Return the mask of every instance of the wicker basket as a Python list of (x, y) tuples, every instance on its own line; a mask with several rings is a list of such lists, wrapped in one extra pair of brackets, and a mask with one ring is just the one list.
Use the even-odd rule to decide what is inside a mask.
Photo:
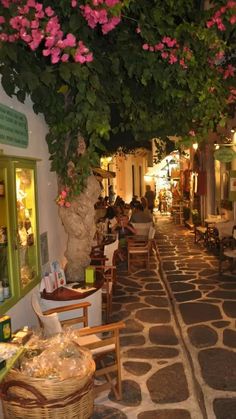
[(90, 418), (93, 412), (93, 376), (95, 369), (95, 364), (91, 360), (91, 366), (90, 373), (82, 379), (74, 377), (61, 381), (55, 379), (52, 380), (30, 377), (23, 374), (18, 370), (12, 369), (7, 376), (2, 386), (1, 392), (4, 415), (4, 419), (29, 419), (33, 418), (44, 419), (86, 419)]

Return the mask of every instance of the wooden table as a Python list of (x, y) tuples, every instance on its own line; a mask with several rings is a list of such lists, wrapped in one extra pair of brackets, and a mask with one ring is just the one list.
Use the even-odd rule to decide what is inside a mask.
[[(101, 272), (96, 271), (96, 278), (94, 284), (85, 284), (85, 282), (80, 282), (79, 285), (80, 287), (89, 286), (90, 288), (86, 289), (81, 292), (67, 287), (63, 287), (59, 288), (51, 293), (46, 293), (45, 289), (41, 294), (40, 304), (43, 312), (52, 308), (59, 307), (70, 304), (75, 304), (81, 301), (88, 301), (91, 305), (88, 311), (88, 322), (89, 326), (93, 326), (102, 324), (102, 291), (101, 289), (104, 282), (103, 276)], [(68, 312), (59, 314), (59, 319), (62, 320), (69, 319), (72, 314)], [(73, 310), (73, 317), (78, 315), (79, 317), (82, 313), (81, 309), (80, 311)]]

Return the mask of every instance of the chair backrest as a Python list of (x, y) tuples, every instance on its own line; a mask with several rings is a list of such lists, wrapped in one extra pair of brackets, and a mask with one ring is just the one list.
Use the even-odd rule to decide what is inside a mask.
[(224, 221), (216, 224), (216, 228), (218, 232), (219, 236), (219, 240), (220, 239), (232, 236), (233, 233), (234, 221)]
[(223, 219), (222, 218), (222, 216), (220, 215), (210, 214), (209, 213), (207, 218), (210, 220), (215, 221)]
[(32, 295), (31, 301), (32, 307), (35, 313), (38, 318), (40, 324), (43, 329), (44, 333), (45, 336), (48, 337), (58, 333), (62, 333), (62, 329), (57, 313), (53, 313), (48, 315), (44, 315), (42, 312), (36, 292), (35, 291)]
[(150, 229), (153, 225), (153, 222), (148, 222), (146, 223), (132, 223), (133, 227), (136, 229), (137, 233), (137, 235), (145, 236), (148, 237)]
[(113, 265), (113, 260), (114, 252), (118, 249), (119, 243), (118, 237), (117, 235), (115, 241), (111, 243), (104, 246), (104, 254), (107, 260), (105, 261), (105, 265)]
[(156, 232), (155, 228), (153, 225), (151, 226), (150, 227), (148, 235), (148, 239), (150, 240), (153, 240), (155, 236), (155, 232)]

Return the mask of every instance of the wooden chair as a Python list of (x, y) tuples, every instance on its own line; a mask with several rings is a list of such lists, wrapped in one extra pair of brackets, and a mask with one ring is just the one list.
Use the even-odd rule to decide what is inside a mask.
[(146, 267), (149, 271), (150, 265), (150, 246), (148, 240), (146, 243), (136, 240), (132, 242), (128, 241), (128, 270), (129, 274), (131, 271), (131, 267), (132, 263), (136, 260), (137, 263), (137, 255), (138, 257), (138, 262), (144, 262), (146, 265)]
[(205, 245), (206, 243), (207, 228), (203, 226), (195, 224), (194, 227), (194, 242), (196, 243), (200, 243), (198, 242), (203, 241)]
[(103, 256), (93, 257), (91, 265), (97, 270), (102, 272), (105, 280), (104, 284), (102, 288), (102, 307), (105, 312), (106, 322), (108, 322), (112, 311), (112, 301), (113, 289), (116, 282), (116, 276), (115, 255), (119, 245), (118, 236), (116, 236), (114, 241), (104, 246), (104, 252)]
[(129, 238), (128, 241), (128, 272), (131, 272), (131, 266), (133, 262), (144, 262), (146, 265), (146, 267), (149, 271), (150, 267), (150, 258), (153, 247), (156, 248), (156, 244), (154, 239), (155, 233), (155, 229), (152, 225), (152, 227), (150, 227), (149, 233), (147, 238), (139, 236), (134, 236)]
[(104, 284), (102, 287), (102, 308), (105, 312), (106, 323), (107, 322), (108, 324), (112, 311), (112, 303), (113, 291), (116, 280), (116, 266), (114, 265), (107, 265), (105, 260), (105, 265), (94, 265), (93, 267), (98, 271), (102, 272), (102, 273), (104, 277)]
[[(115, 236), (115, 241), (114, 239), (111, 243), (109, 243), (94, 247), (92, 252), (91, 253), (91, 259), (92, 265), (105, 265), (105, 264), (109, 265), (113, 265), (114, 263), (114, 255), (118, 248), (119, 244), (118, 236)], [(114, 235), (111, 235), (111, 238), (114, 237)]]
[(183, 220), (184, 222), (183, 215), (183, 204), (181, 203), (178, 208), (174, 209), (172, 212), (173, 220), (174, 224), (184, 225), (183, 224)]
[(147, 238), (149, 234), (150, 229), (153, 225), (153, 222), (147, 222), (145, 223), (132, 223), (132, 224), (136, 231), (137, 236), (142, 236)]
[[(117, 400), (121, 400), (122, 396), (121, 363), (119, 336), (120, 329), (125, 327), (124, 322), (118, 322), (99, 326), (87, 327), (88, 321), (88, 308), (91, 304), (86, 302), (55, 308), (42, 312), (37, 295), (33, 292), (32, 299), (32, 306), (38, 318), (40, 324), (44, 331), (46, 338), (57, 333), (63, 333), (63, 326), (70, 324), (79, 326), (81, 323), (82, 327), (73, 331), (73, 339), (80, 345), (87, 348), (91, 351), (96, 364), (95, 378), (101, 383), (95, 385), (95, 395), (108, 388), (112, 389)], [(58, 314), (69, 310), (71, 311), (79, 308), (83, 310), (83, 315), (74, 319), (63, 321), (59, 321)], [(104, 378), (104, 382), (99, 381), (101, 377)]]

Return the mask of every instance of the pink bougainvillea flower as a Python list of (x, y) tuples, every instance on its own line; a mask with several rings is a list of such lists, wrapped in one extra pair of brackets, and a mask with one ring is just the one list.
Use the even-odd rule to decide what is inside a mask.
[(169, 55), (168, 52), (163, 52), (162, 51), (161, 56), (163, 59), (167, 59)]
[(180, 66), (184, 68), (184, 69), (188, 68), (183, 58), (182, 57), (179, 61)]
[(5, 18), (2, 16), (0, 16), (0, 24), (6, 23), (5, 22)]
[(86, 61), (88, 62), (92, 62), (93, 60), (93, 55), (94, 54), (90, 53), (86, 55)]
[(10, 7), (10, 2), (11, 4), (10, 0), (1, 0), (1, 2), (3, 6), (3, 7), (8, 8)]
[(54, 11), (50, 6), (45, 9), (45, 14), (49, 17), (53, 16), (54, 15)]
[(189, 135), (195, 137), (196, 135), (196, 134), (194, 130), (190, 130), (189, 133)]
[(118, 2), (119, 4), (119, 0), (105, 0), (105, 4), (109, 7), (114, 7)]
[(45, 56), (49, 56), (51, 54), (51, 50), (49, 49), (43, 49), (42, 53), (44, 57)]
[(149, 46), (146, 42), (144, 45), (143, 43), (142, 49), (145, 50), (149, 50)]
[(17, 35), (9, 35), (8, 40), (8, 41), (12, 43), (16, 41), (17, 39)]
[(136, 29), (136, 33), (139, 33), (137, 34), (141, 33), (141, 31), (140, 27), (137, 27)]
[(234, 76), (235, 68), (230, 64), (229, 64), (224, 72), (223, 78), (226, 79), (230, 77), (233, 77)]
[(215, 57), (216, 60), (219, 61), (223, 59), (225, 55), (224, 51), (221, 51), (217, 52), (217, 53)]
[(232, 8), (236, 6), (236, 2), (234, 1), (228, 1), (226, 5), (226, 8)]
[(74, 54), (74, 58), (75, 62), (80, 62), (82, 65), (86, 60), (85, 56), (84, 56), (79, 52), (81, 51), (76, 51), (75, 56)]
[(178, 61), (177, 57), (173, 54), (170, 54), (169, 57), (169, 64), (171, 64), (171, 65), (177, 62)]
[(66, 203), (65, 201), (65, 207), (67, 208), (71, 207), (71, 203), (67, 201)]
[(100, 6), (98, 5), (103, 3), (103, 0), (92, 0), (93, 5), (96, 6)]
[(36, 29), (39, 28), (39, 20), (32, 20), (30, 23), (30, 25), (32, 29)]
[(222, 14), (224, 14), (226, 10), (226, 7), (224, 6), (220, 8), (219, 12)]
[(67, 194), (68, 193), (64, 190), (62, 190), (60, 195), (61, 195), (62, 198), (66, 198)]
[(66, 54), (66, 53), (62, 55), (61, 60), (63, 62), (68, 62), (69, 58), (69, 54)]
[(36, 4), (35, 0), (28, 0), (27, 3), (28, 7), (33, 8), (35, 8), (35, 2)]
[(164, 44), (161, 42), (160, 42), (154, 46), (155, 50), (158, 51), (159, 50), (160, 51), (164, 49)]
[(18, 7), (18, 12), (23, 15), (28, 13), (29, 12), (29, 8), (26, 4), (24, 7)]
[(169, 37), (168, 36), (164, 36), (162, 39), (162, 42), (166, 44), (169, 48), (171, 48), (175, 46), (177, 42), (176, 39), (172, 39)]
[(56, 54), (51, 54), (51, 63), (53, 64), (57, 64), (60, 60), (60, 56)]
[(215, 23), (211, 20), (207, 21), (206, 24), (207, 28), (211, 28), (214, 24)]
[(235, 103), (236, 101), (236, 88), (230, 87), (229, 92), (230, 90), (230, 95), (228, 97), (228, 103)]
[(76, 45), (76, 39), (74, 35), (70, 33), (68, 34), (67, 35), (64, 41), (65, 46), (71, 47), (75, 47)]
[(55, 42), (55, 37), (53, 36), (48, 36), (47, 38), (46, 36), (45, 45), (47, 48), (52, 48), (54, 46)]
[(0, 36), (0, 40), (4, 42), (8, 41), (8, 35), (4, 33), (1, 33)]
[(77, 6), (77, 0), (72, 0), (71, 3), (71, 7), (74, 8)]
[(109, 23), (108, 22), (108, 14), (106, 10), (105, 9), (101, 9), (103, 10), (97, 11), (96, 17), (97, 15), (98, 23), (103, 24)]
[(225, 31), (226, 29), (225, 25), (221, 22), (221, 24), (220, 22), (217, 26), (220, 31)]
[(39, 12), (43, 10), (43, 4), (39, 3), (35, 3), (35, 7), (34, 5), (36, 11)]
[(231, 16), (229, 20), (230, 24), (234, 25), (236, 22), (236, 15), (232, 15), (234, 16)]
[(26, 33), (28, 32), (22, 31), (21, 30), (20, 37), (24, 42), (25, 42), (29, 44), (32, 40), (32, 37), (28, 34)]
[(102, 25), (102, 33), (105, 34), (106, 34), (112, 30), (119, 24), (121, 20), (120, 17), (115, 17), (115, 16), (113, 17), (106, 23)]

